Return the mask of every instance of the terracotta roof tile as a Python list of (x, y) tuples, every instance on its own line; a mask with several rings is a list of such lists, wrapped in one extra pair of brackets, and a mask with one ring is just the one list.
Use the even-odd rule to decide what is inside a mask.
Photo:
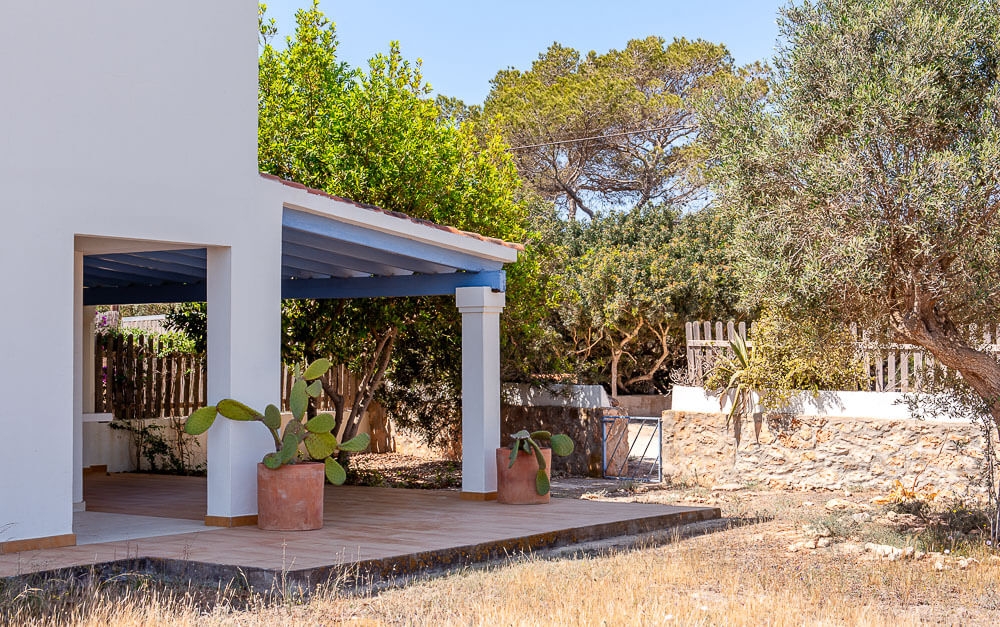
[(376, 206), (359, 202), (346, 198), (330, 194), (318, 189), (308, 187), (302, 184), (267, 173), (261, 172), (260, 176), (265, 179), (272, 180), (291, 188), (303, 190), (311, 194), (350, 204), (363, 209), (374, 211), (397, 218), (407, 220), (413, 223), (468, 237), (482, 241), (500, 245), (520, 251), (524, 250), (523, 244), (509, 242), (496, 238), (488, 237), (472, 232), (460, 230), (453, 227), (443, 225), (427, 220), (415, 218), (403, 213), (386, 210)]

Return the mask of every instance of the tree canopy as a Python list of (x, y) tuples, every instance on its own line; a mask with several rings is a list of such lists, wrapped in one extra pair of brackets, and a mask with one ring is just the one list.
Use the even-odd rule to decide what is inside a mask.
[(703, 187), (689, 175), (695, 164), (690, 148), (697, 133), (697, 116), (692, 104), (695, 96), (732, 72), (732, 59), (724, 46), (679, 38), (668, 44), (659, 36), (629, 41), (624, 49), (585, 55), (556, 43), (538, 57), (529, 71), (504, 70), (495, 75), (483, 114), (496, 122), (511, 147), (521, 174), (530, 189), (560, 207), (571, 220), (579, 211), (593, 217), (600, 208), (628, 208), (650, 204), (677, 204), (694, 201)]
[[(504, 141), (495, 133), (451, 121), (429, 96), (430, 89), (421, 76), (420, 63), (405, 61), (397, 44), (370, 60), (367, 71), (351, 68), (338, 60), (336, 30), (314, 2), (312, 7), (296, 12), (296, 32), (281, 49), (271, 43), (275, 30), (261, 9), (262, 48), (259, 64), (259, 164), (264, 171), (361, 202), (510, 241), (525, 240), (527, 210), (519, 197), (519, 178)], [(365, 407), (385, 377), (395, 375), (400, 388), (410, 384), (407, 376), (439, 380), (456, 415), (458, 392), (456, 360), (435, 338), (448, 337), (453, 345), (460, 333), (460, 317), (450, 297), (414, 299), (364, 299), (345, 301), (287, 301), (284, 306), (285, 358), (295, 360), (334, 357), (360, 375), (361, 388), (352, 411), (353, 421), (345, 437), (351, 437)], [(531, 279), (531, 258), (509, 268), (509, 319), (534, 315), (529, 288), (521, 299), (517, 291)], [(417, 356), (423, 360), (420, 369), (400, 362)], [(339, 419), (344, 420), (345, 409), (338, 405)], [(338, 403), (338, 391), (327, 391)]]
[(782, 42), (765, 92), (751, 82), (729, 84), (723, 99), (712, 102), (704, 133), (719, 205), (736, 228), (747, 305), (769, 304), (807, 314), (857, 322), (889, 339), (924, 346), (943, 364), (958, 371), (987, 404), (995, 420), (1000, 424), (1000, 363), (982, 349), (969, 324), (995, 323), (1000, 312), (1000, 95), (1000, 6), (993, 0), (807, 0), (783, 10), (779, 23)]

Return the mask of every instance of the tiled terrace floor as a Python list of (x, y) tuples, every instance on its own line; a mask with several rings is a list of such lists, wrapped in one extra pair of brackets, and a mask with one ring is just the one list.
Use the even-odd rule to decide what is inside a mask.
[[(89, 476), (84, 494), (89, 509), (76, 520), (81, 541), (94, 542), (73, 547), (0, 555), (0, 576), (112, 563), (108, 568), (132, 568), (209, 582), (245, 577), (252, 586), (269, 586), (279, 572), (290, 581), (308, 584), (319, 583), (348, 566), (376, 577), (409, 574), (422, 569), (465, 564), (514, 553), (652, 531), (720, 516), (718, 509), (553, 498), (547, 506), (513, 506), (460, 500), (458, 492), (327, 486), (324, 529), (304, 532), (266, 532), (253, 527), (223, 529), (197, 526), (204, 513), (205, 479), (140, 475)], [(145, 528), (156, 537), (141, 537)], [(171, 524), (180, 532), (170, 534)]]

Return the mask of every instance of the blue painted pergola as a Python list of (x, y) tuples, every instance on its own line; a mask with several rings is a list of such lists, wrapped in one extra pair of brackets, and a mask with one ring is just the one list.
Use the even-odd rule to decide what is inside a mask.
[[(343, 298), (453, 295), (459, 287), (487, 287), (500, 292), (505, 291), (505, 273), (500, 262), (348, 223), (285, 207), (282, 216), (282, 299), (339, 299)], [(203, 248), (84, 255), (84, 305), (139, 304), (206, 301), (207, 250)]]

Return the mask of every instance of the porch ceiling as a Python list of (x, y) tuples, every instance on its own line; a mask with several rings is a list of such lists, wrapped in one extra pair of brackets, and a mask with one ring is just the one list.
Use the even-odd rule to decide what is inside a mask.
[[(282, 212), (281, 247), (282, 298), (339, 298), (452, 294), (457, 287), (486, 286), (498, 291), (505, 290), (504, 264), (516, 258), (516, 246), (354, 203), (295, 186), (309, 193), (305, 205), (286, 203)], [(84, 255), (84, 304), (93, 305), (202, 301), (206, 300), (207, 248), (190, 248)]]

